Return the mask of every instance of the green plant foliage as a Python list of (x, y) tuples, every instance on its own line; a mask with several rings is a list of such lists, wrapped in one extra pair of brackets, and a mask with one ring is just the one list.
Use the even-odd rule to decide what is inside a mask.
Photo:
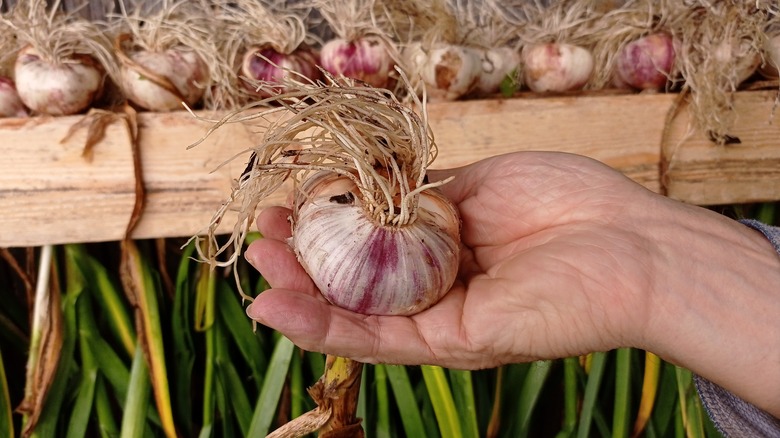
[(1, 350), (0, 351), (0, 434), (11, 437), (15, 435), (12, 414), (13, 409), (10, 398), (9, 387)]
[[(495, 369), (467, 371), (425, 366), (371, 365), (364, 367), (358, 411), (367, 437), (553, 437), (630, 436), (645, 394), (655, 394), (642, 434), (647, 437), (719, 437), (698, 399), (690, 372), (661, 361), (646, 380), (645, 353), (631, 348), (558, 360), (506, 365)], [(306, 390), (323, 374), (324, 354), (299, 350), (287, 339), (265, 327), (255, 326), (247, 316), (231, 273), (193, 261), (194, 247), (170, 240), (169, 260), (158, 260), (159, 255), (148, 242), (138, 241), (138, 259), (146, 295), (145, 329), (154, 335), (151, 344), (158, 361), (165, 364), (166, 395), (178, 436), (223, 437), (262, 436), (315, 407)], [(116, 243), (56, 246), (53, 261), (53, 280), (61, 286), (61, 312), (64, 337), (56, 372), (32, 437), (166, 437), (163, 416), (156, 401), (149, 359), (139, 344), (136, 311), (121, 286)], [(15, 410), (24, 396), (25, 376), (30, 338), (27, 295), (15, 273), (0, 264), (4, 305), (0, 307), (0, 436), (18, 436), (26, 420)], [(736, 217), (758, 217), (770, 223), (776, 219), (774, 203), (733, 208)], [(264, 279), (243, 261), (239, 269), (244, 290), (260, 293), (268, 287)], [(160, 262), (174, 267), (173, 290), (166, 294), (159, 279)]]

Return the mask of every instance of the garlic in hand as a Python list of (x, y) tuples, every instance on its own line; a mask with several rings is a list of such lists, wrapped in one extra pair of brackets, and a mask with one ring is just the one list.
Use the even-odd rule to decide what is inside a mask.
[(362, 314), (405, 315), (417, 313), (438, 301), (450, 288), (457, 272), (459, 237), (457, 213), (451, 203), (435, 188), (420, 194), (420, 201), (415, 220), (405, 225), (382, 224), (370, 216), (355, 184), (349, 178), (326, 172), (307, 179), (302, 188), (299, 197), (302, 201), (297, 210), (291, 243), (300, 261), (326, 299), (336, 305)]
[[(425, 105), (417, 99), (415, 107), (422, 108), (422, 116), (402, 103), (388, 90), (361, 86), (350, 79), (327, 76), (328, 83), (307, 84), (290, 81), (283, 84), (288, 91), (265, 100), (285, 100), (286, 107), (257, 112), (251, 106), (230, 115), (218, 124), (256, 120), (267, 123), (262, 144), (254, 149), (253, 157), (229, 199), (216, 214), (208, 231), (210, 244), (215, 241), (216, 228), (227, 211), (240, 210), (237, 224), (228, 243), (214, 250), (205, 251), (199, 246), (201, 256), (220, 266), (235, 263), (259, 202), (291, 178), (295, 181), (291, 245), (302, 265), (324, 296), (333, 304), (364, 314), (408, 315), (420, 312), (438, 301), (451, 287), (457, 275), (460, 251), (460, 222), (456, 208), (437, 188), (449, 180), (428, 183), (425, 172), (436, 155), (436, 148), (424, 114)], [(229, 261), (220, 262), (210, 255), (223, 253), (231, 244), (235, 250)]]

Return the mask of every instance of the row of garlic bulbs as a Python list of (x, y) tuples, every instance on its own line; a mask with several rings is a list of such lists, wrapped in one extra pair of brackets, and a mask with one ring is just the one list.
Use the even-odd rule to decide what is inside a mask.
[[(57, 115), (78, 113), (90, 107), (103, 95), (102, 105), (126, 99), (149, 112), (181, 109), (181, 102), (210, 109), (231, 109), (282, 90), (272, 85), (285, 76), (317, 81), (324, 71), (361, 80), (372, 86), (395, 89), (400, 68), (421, 93), (424, 87), (430, 99), (453, 99), (526, 89), (537, 92), (559, 92), (587, 88), (624, 87), (661, 89), (685, 80), (695, 91), (717, 93), (734, 88), (763, 63), (770, 75), (777, 73), (771, 34), (777, 15), (771, 2), (720, 2), (713, 7), (710, 2), (563, 0), (544, 6), (528, 1), (399, 0), (297, 1), (290, 4), (281, 0), (238, 0), (163, 1), (157, 8), (122, 8), (103, 23), (86, 21), (74, 15), (54, 14), (43, 0), (18, 3), (1, 18), (0, 31), (5, 49), (6, 78), (0, 79), (0, 115), (17, 116), (27, 112)], [(20, 98), (12, 99), (14, 81)]]

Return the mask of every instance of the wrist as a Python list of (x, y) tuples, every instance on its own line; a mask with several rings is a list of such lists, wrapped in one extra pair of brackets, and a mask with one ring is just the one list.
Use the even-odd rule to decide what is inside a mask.
[(649, 304), (646, 309), (646, 324), (639, 338), (640, 347), (656, 353), (665, 359), (684, 367), (716, 383), (777, 416), (780, 401), (780, 317), (780, 258), (766, 238), (760, 232), (708, 210), (662, 199), (663, 208), (655, 209), (658, 220), (651, 221), (644, 230), (655, 243), (653, 267), (654, 277), (658, 279), (650, 293)]

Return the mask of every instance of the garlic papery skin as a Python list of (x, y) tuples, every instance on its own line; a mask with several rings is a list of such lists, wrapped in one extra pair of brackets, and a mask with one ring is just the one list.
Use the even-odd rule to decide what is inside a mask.
[(617, 82), (638, 90), (658, 90), (664, 88), (668, 82), (675, 62), (675, 51), (672, 37), (666, 33), (654, 33), (633, 41), (622, 48), (616, 61), (615, 72)]
[(730, 71), (725, 72), (728, 76), (726, 79), (729, 84), (738, 85), (750, 78), (757, 70), (761, 62), (761, 52), (752, 49), (752, 41), (744, 39), (734, 38), (728, 38), (721, 41), (717, 44), (712, 52), (713, 60), (717, 65), (730, 66)]
[[(319, 71), (316, 67), (319, 63), (317, 55), (308, 49), (303, 48), (296, 50), (289, 54), (282, 53), (270, 47), (264, 47), (254, 46), (247, 50), (243, 58), (241, 74), (250, 80), (250, 82), (256, 81), (263, 85), (274, 84), (282, 84), (287, 76), (296, 81), (315, 80), (319, 78)], [(247, 82), (247, 86), (256, 96), (267, 97), (286, 91), (282, 85), (274, 86), (265, 86), (258, 88)]]
[(102, 89), (104, 78), (102, 70), (92, 58), (86, 55), (75, 55), (64, 62), (52, 63), (42, 58), (32, 46), (27, 46), (18, 53), (15, 65), (15, 78), (17, 91), (22, 102), (30, 109), (38, 113), (57, 116), (76, 114), (88, 108)]
[(349, 78), (356, 79), (378, 88), (386, 88), (390, 80), (390, 74), (393, 69), (394, 62), (385, 44), (380, 38), (373, 36), (366, 36), (351, 40), (337, 38), (329, 41), (323, 45), (320, 51), (320, 61), (323, 68), (327, 71), (337, 76), (342, 75)]
[(362, 314), (385, 315), (409, 315), (417, 313), (436, 303), (452, 287), (458, 270), (460, 241), (459, 232), (460, 225), (456, 208), (435, 188), (427, 189), (418, 194), (419, 200), (414, 219), (403, 225), (382, 224), (377, 222), (367, 210), (357, 187), (351, 179), (331, 172), (321, 172), (306, 180), (302, 185), (293, 219), (293, 232), (291, 244), (299, 260), (325, 298), (333, 304)]
[(488, 49), (482, 50), (481, 66), (482, 70), (475, 91), (481, 94), (494, 94), (500, 91), (500, 87), (503, 81), (515, 74), (521, 63), (520, 52), (509, 47), (497, 47)]
[(419, 75), (425, 84), (430, 100), (455, 100), (473, 91), (479, 82), (479, 78), (482, 72), (482, 56), (477, 49), (464, 46), (443, 44), (435, 46), (431, 49), (425, 49), (418, 43), (408, 45), (404, 52), (404, 56), (412, 77)]
[(0, 117), (25, 117), (28, 115), (27, 110), (19, 97), (15, 86), (12, 80), (6, 77), (0, 76)]
[(562, 92), (582, 89), (590, 78), (594, 67), (594, 59), (590, 51), (582, 47), (563, 43), (546, 43), (527, 46), (523, 49), (522, 56), (524, 82), (533, 92)]
[(208, 77), (207, 67), (197, 54), (191, 51), (170, 49), (160, 52), (140, 50), (127, 55), (132, 64), (123, 64), (121, 70), (121, 86), (126, 97), (135, 104), (145, 109), (158, 112), (164, 112), (182, 108), (182, 102), (192, 106), (198, 102), (203, 95)]
[(765, 60), (759, 69), (759, 71), (766, 79), (778, 79), (780, 76), (780, 34), (768, 37), (763, 48), (763, 52)]

